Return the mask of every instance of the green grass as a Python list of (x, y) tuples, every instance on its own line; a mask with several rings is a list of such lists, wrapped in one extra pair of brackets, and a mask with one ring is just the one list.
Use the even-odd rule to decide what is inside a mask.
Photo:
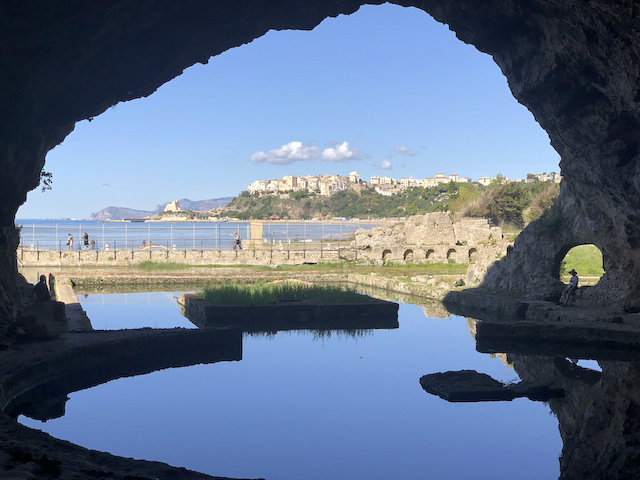
[[(407, 263), (406, 265), (394, 264), (390, 262), (384, 266), (376, 266), (346, 261), (343, 262), (323, 262), (315, 264), (291, 265), (280, 265), (277, 270), (285, 272), (354, 273), (366, 274), (373, 273), (386, 277), (397, 276), (428, 275), (457, 275), (466, 274), (468, 264), (442, 263)], [(272, 267), (255, 265), (224, 265), (218, 264), (196, 265), (168, 262), (160, 262), (146, 261), (130, 267), (145, 272), (167, 272), (194, 269), (214, 268), (225, 269), (229, 268), (260, 272), (274, 271)]]
[(192, 266), (185, 264), (170, 262), (158, 262), (146, 261), (138, 264), (133, 267), (146, 272), (165, 271), (171, 271), (182, 270), (192, 268)]
[(574, 269), (578, 272), (578, 276), (599, 277), (603, 275), (604, 271), (602, 267), (603, 263), (602, 255), (599, 249), (594, 245), (580, 245), (571, 249), (567, 254), (561, 263), (560, 270), (560, 276), (570, 275), (569, 270)]
[(273, 283), (260, 282), (251, 284), (224, 283), (206, 287), (203, 291), (198, 293), (199, 296), (212, 303), (219, 305), (270, 305), (282, 301), (293, 301), (308, 300), (320, 303), (360, 303), (375, 302), (372, 298), (355, 292), (344, 290), (340, 287), (319, 285), (308, 285), (288, 282), (280, 283)]

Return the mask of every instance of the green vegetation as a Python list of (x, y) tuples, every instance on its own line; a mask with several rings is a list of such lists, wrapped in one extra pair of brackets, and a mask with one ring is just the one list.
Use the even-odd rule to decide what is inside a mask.
[(496, 224), (520, 229), (546, 212), (555, 201), (559, 192), (559, 185), (551, 182), (517, 183), (513, 182), (503, 184), (499, 174), (497, 178), (489, 187), (468, 183), (449, 183), (430, 188), (418, 187), (409, 188), (391, 196), (383, 196), (371, 189), (366, 189), (359, 193), (353, 190), (342, 191), (328, 197), (320, 196), (307, 191), (290, 192), (286, 195), (251, 195), (246, 192), (235, 198), (218, 213), (244, 220), (269, 218), (302, 219), (335, 217), (356, 218), (386, 218), (422, 214), (439, 211), (448, 211), (457, 216), (465, 216), (489, 218)]
[(602, 252), (594, 245), (580, 245), (573, 248), (569, 251), (561, 263), (560, 270), (560, 275), (565, 276), (570, 275), (569, 270), (574, 269), (578, 272), (578, 276), (595, 277), (601, 277), (604, 273)]
[(368, 296), (362, 295), (333, 286), (299, 284), (290, 282), (274, 283), (260, 282), (246, 285), (231, 283), (225, 283), (206, 287), (199, 295), (207, 301), (220, 305), (267, 305), (274, 304), (280, 301), (295, 301), (308, 300), (320, 303), (361, 303), (374, 302), (375, 300)]
[(559, 193), (559, 185), (551, 182), (539, 182), (535, 183), (507, 183), (503, 185), (497, 185), (493, 184), (488, 187), (487, 191), (475, 200), (463, 206), (459, 211), (461, 216), (480, 217), (489, 218), (493, 223), (503, 226), (521, 228), (530, 222), (537, 219), (549, 210), (550, 206), (554, 203)]
[(136, 268), (146, 272), (166, 271), (170, 271), (183, 270), (192, 267), (187, 264), (176, 263), (172, 262), (159, 262), (145, 261), (140, 263), (135, 266)]

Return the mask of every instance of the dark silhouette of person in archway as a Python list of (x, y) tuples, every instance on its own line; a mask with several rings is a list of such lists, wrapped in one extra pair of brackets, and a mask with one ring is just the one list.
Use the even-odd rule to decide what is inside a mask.
[(45, 302), (51, 300), (51, 296), (46, 281), (46, 276), (42, 274), (39, 278), (39, 282), (34, 286), (32, 292), (34, 299), (38, 302)]

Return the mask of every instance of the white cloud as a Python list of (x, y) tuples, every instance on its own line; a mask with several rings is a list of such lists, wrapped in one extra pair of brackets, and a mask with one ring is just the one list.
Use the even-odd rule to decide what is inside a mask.
[(318, 159), (320, 152), (319, 148), (315, 146), (309, 146), (303, 147), (302, 142), (294, 141), (275, 149), (271, 150), (266, 154), (262, 151), (252, 154), (248, 161), (256, 163), (267, 163), (279, 165), (290, 164), (299, 161), (312, 161)]
[(414, 151), (408, 147), (404, 146), (394, 148), (395, 152), (410, 156), (414, 156), (418, 153)]
[(391, 170), (393, 167), (392, 163), (386, 160), (383, 161), (374, 163), (374, 167), (385, 170)]
[(346, 141), (341, 144), (337, 145), (334, 147), (323, 150), (322, 155), (322, 159), (327, 161), (336, 162), (348, 162), (352, 160), (361, 160), (362, 158), (360, 151), (356, 148), (351, 148)]

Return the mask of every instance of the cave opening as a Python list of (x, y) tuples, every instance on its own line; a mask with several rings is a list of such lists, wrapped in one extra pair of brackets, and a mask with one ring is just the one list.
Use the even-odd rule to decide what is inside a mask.
[(324, 174), (345, 175), (356, 168), (364, 178), (375, 175), (426, 178), (447, 167), (456, 175), (477, 178), (501, 172), (516, 177), (526, 172), (507, 171), (515, 156), (538, 170), (557, 170), (558, 157), (547, 136), (528, 111), (514, 99), (499, 68), (489, 56), (456, 39), (454, 34), (420, 9), (388, 5), (364, 6), (352, 15), (326, 19), (311, 32), (294, 30), (272, 31), (250, 43), (211, 58), (208, 65), (193, 65), (147, 98), (120, 103), (100, 115), (78, 123), (73, 134), (48, 154), (45, 170), (53, 173), (53, 189), (43, 194), (38, 188), (28, 194), (28, 201), (19, 209), (17, 218), (84, 218), (110, 205), (148, 211), (160, 203), (182, 198), (197, 199), (237, 196), (251, 181), (293, 175)]
[(594, 244), (579, 244), (563, 247), (555, 258), (553, 276), (566, 284), (571, 276), (570, 271), (575, 269), (579, 277), (581, 286), (593, 286), (597, 284), (605, 272), (603, 255), (600, 249)]

